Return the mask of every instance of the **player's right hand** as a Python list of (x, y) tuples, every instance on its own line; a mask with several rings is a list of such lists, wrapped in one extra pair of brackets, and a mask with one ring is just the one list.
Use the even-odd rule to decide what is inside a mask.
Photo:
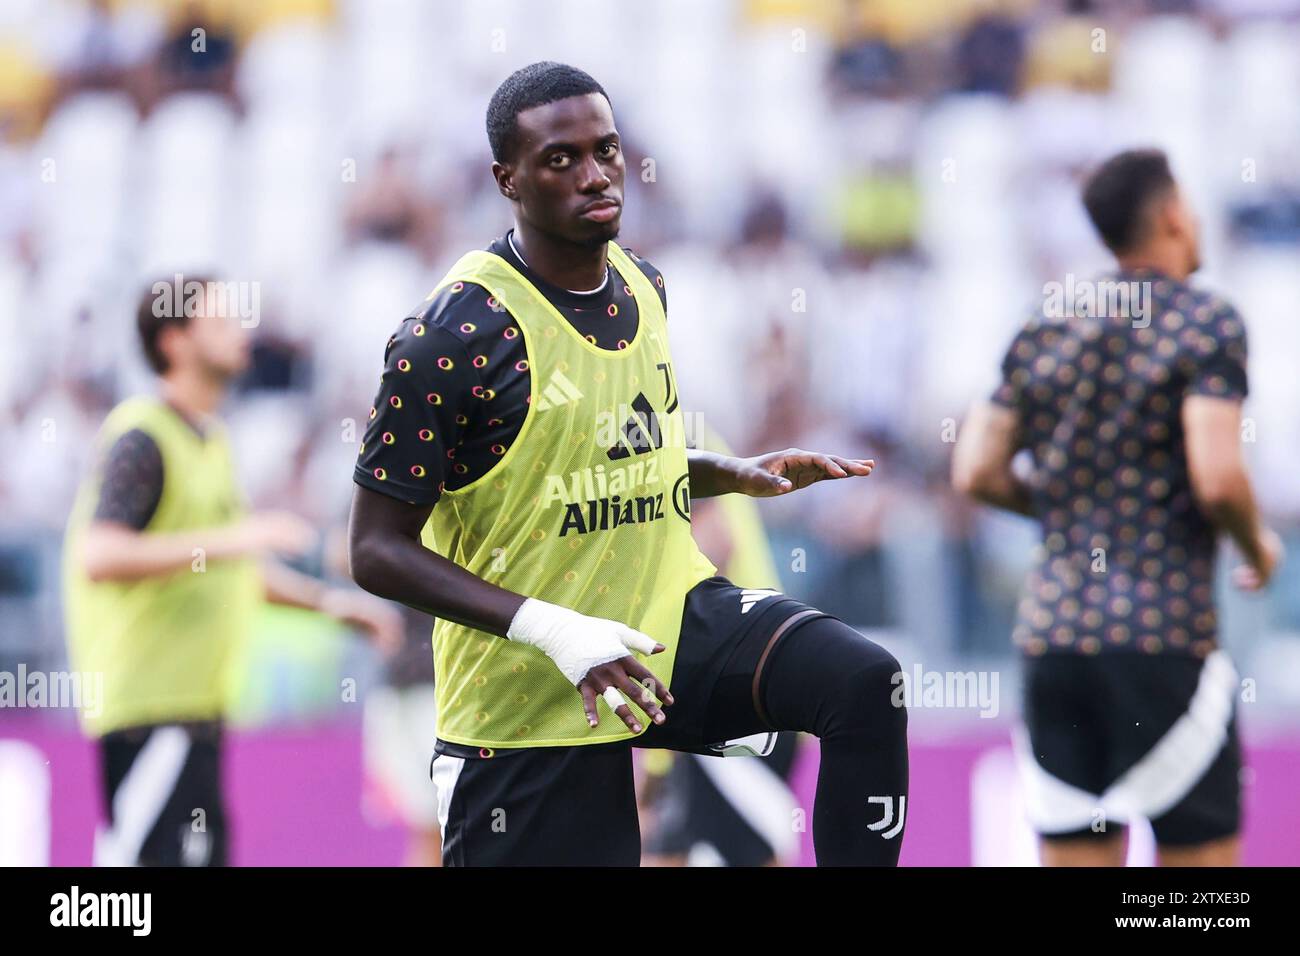
[(1270, 528), (1264, 527), (1260, 533), (1258, 555), (1255, 561), (1233, 568), (1233, 583), (1242, 590), (1253, 591), (1263, 590), (1284, 559), (1285, 549), (1279, 536)]
[(509, 639), (532, 645), (545, 653), (580, 692), (589, 726), (596, 727), (599, 721), (595, 700), (601, 696), (634, 733), (642, 730), (640, 722), (627, 703), (627, 694), (657, 723), (663, 723), (666, 718), (655, 697), (667, 705), (673, 702), (666, 686), (628, 651), (632, 650), (647, 654), (661, 653), (665, 648), (648, 636), (619, 622), (590, 616), (534, 598), (529, 598), (517, 610), (507, 632)]
[(312, 550), (317, 544), (318, 534), (314, 526), (302, 518), (292, 513), (283, 511), (265, 511), (250, 515), (244, 523), (244, 530), (249, 550), (255, 553), (273, 553), (300, 556)]
[[(586, 676), (577, 686), (582, 696), (584, 710), (590, 727), (596, 727), (599, 721), (596, 703), (598, 697), (604, 696), (615, 712), (632, 731), (639, 733), (642, 728), (638, 719), (627, 704), (624, 695), (630, 698), (658, 724), (664, 723), (666, 716), (655, 699), (662, 700), (665, 706), (671, 705), (672, 698), (666, 686), (650, 671), (634, 657), (629, 655), (591, 669)], [(666, 648), (657, 642), (650, 653), (660, 653)], [(616, 705), (617, 700), (625, 701)]]

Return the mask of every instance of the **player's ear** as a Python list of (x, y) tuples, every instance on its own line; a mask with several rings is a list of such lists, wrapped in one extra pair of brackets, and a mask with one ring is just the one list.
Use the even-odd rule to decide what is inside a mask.
[(499, 192), (505, 197), (513, 201), (519, 199), (514, 183), (514, 165), (494, 161), (492, 165), (492, 173), (497, 183)]

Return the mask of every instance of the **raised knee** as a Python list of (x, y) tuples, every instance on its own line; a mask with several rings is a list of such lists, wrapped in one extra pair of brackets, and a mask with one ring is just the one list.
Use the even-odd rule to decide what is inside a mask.
[(855, 635), (856, 639), (850, 653), (845, 653), (835, 670), (829, 694), (835, 706), (844, 710), (848, 716), (863, 719), (875, 719), (887, 709), (903, 710), (902, 696), (895, 691), (901, 684), (901, 667), (894, 655), (879, 645), (860, 635)]
[(825, 738), (847, 733), (868, 732), (874, 736), (898, 726), (906, 728), (906, 715), (901, 695), (895, 692), (901, 684), (901, 667), (893, 654), (841, 621), (829, 616), (811, 620), (786, 637), (768, 664), (767, 699), (769, 713), (782, 729), (803, 730)]

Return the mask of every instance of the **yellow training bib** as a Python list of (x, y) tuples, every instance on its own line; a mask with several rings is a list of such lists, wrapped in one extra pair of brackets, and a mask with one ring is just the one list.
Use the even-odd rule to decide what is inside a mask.
[[(616, 620), (650, 635), (668, 650), (641, 660), (667, 684), (671, 678), (686, 592), (717, 572), (691, 538), (689, 485), (684, 426), (671, 369), (665, 316), (657, 291), (617, 244), (608, 244), (609, 261), (635, 296), (639, 319), (636, 337), (619, 350), (602, 350), (584, 339), (526, 278), (496, 254), (471, 251), (454, 266), (437, 288), (479, 284), (516, 320), (525, 339), (531, 383), (528, 413), (516, 440), (489, 472), (463, 488), (443, 493), (422, 534), (426, 545), (495, 585), (590, 615)], [(601, 700), (601, 721), (593, 730), (586, 722), (579, 692), (540, 650), (440, 618), (433, 632), (438, 705), (438, 736), (447, 741), (492, 749), (601, 743), (635, 736)]]
[[(208, 560), (198, 551), (193, 562), (167, 575), (131, 581), (91, 581), (79, 563), (80, 537), (92, 518), (99, 497), (100, 475), (95, 472), (82, 483), (69, 521), (63, 555), (64, 601), (70, 660), (76, 670), (102, 676), (103, 698), (95, 714), (83, 707), (82, 726), (92, 737), (134, 725), (218, 718), (222, 715), (230, 661), (237, 641), (245, 636), (261, 597), (261, 578), (251, 559)], [(163, 401), (136, 397), (120, 404), (110, 413), (97, 438), (97, 450), (105, 453), (121, 435), (138, 428), (155, 440), (163, 460), (163, 493), (144, 534), (181, 532), (235, 523), (243, 513), (226, 437), (218, 424), (205, 438), (198, 435)]]

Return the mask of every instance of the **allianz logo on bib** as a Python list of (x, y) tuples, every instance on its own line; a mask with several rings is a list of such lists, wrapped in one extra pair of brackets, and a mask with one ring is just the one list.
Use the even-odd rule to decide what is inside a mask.
[(639, 496), (624, 500), (616, 495), (609, 498), (589, 500), (582, 503), (573, 503), (567, 506), (560, 532), (561, 537), (573, 532), (584, 534), (598, 530), (611, 530), (625, 524), (643, 523), (663, 518), (663, 491), (653, 495)]
[(625, 524), (636, 524), (663, 519), (666, 514), (665, 497), (682, 520), (690, 521), (688, 473), (679, 474), (670, 487), (658, 456), (651, 456), (620, 467), (595, 466), (571, 472), (567, 476), (551, 475), (545, 479), (545, 493), (540, 504), (543, 510), (557, 504), (564, 508), (560, 523), (559, 536), (612, 530)]
[(562, 537), (570, 533), (586, 534), (598, 530), (609, 530), (621, 525), (657, 520), (663, 517), (664, 481), (659, 458), (653, 456), (619, 467), (594, 466), (572, 472), (566, 476), (548, 475), (545, 482), (546, 487), (541, 506), (545, 509), (557, 504), (565, 506), (559, 533)]
[[(665, 491), (659, 491), (650, 494), (627, 496), (617, 494), (566, 503), (559, 534), (563, 537), (570, 533), (585, 534), (596, 531), (610, 531), (623, 525), (638, 524), (664, 519), (666, 513), (664, 507)], [(688, 474), (681, 473), (667, 497), (677, 515), (685, 521), (690, 522), (690, 512)]]
[(570, 472), (567, 476), (547, 475), (545, 481), (545, 491), (541, 504), (541, 508), (548, 508), (557, 503), (566, 505), (614, 496), (625, 496), (645, 487), (653, 494), (654, 487), (664, 483), (658, 457), (652, 457), (619, 467), (607, 468), (602, 464)]

